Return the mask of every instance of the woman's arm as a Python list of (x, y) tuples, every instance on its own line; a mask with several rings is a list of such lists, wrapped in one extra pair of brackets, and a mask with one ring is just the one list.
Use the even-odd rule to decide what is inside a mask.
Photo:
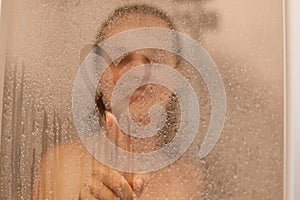
[[(102, 164), (91, 156), (79, 140), (70, 142), (57, 145), (46, 152), (42, 157), (38, 176), (35, 182), (34, 189), (32, 193), (32, 200), (57, 199), (89, 199), (94, 198), (109, 199), (109, 200), (118, 198), (126, 200), (132, 199), (134, 195), (139, 196), (142, 192), (145, 183), (148, 176), (147, 174), (139, 175), (121, 173)], [(106, 118), (111, 120), (109, 134), (120, 135), (120, 130), (112, 115), (110, 115)], [(114, 131), (119, 133), (112, 132)]]

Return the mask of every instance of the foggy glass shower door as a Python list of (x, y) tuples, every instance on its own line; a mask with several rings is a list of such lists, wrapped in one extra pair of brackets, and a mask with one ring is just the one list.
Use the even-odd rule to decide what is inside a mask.
[[(159, 134), (145, 139), (138, 136), (123, 136), (129, 143), (123, 144), (106, 133), (108, 140), (126, 151), (148, 154), (172, 143), (182, 124), (195, 129), (195, 139), (189, 131), (183, 138), (192, 138), (191, 144), (181, 154), (181, 146), (174, 150), (167, 152), (166, 159), (162, 157), (149, 161), (148, 166), (155, 166), (168, 160), (171, 162), (146, 171), (146, 167), (142, 170), (147, 176), (147, 183), (137, 198), (178, 199), (283, 199), (284, 169), (284, 101), (283, 24), (282, 1), (268, 1), (175, 0), (146, 2), (138, 0), (122, 1), (95, 1), (75, 0), (53, 1), (45, 0), (26, 2), (11, 0), (3, 0), (2, 5), (4, 10), (1, 20), (6, 20), (0, 31), (5, 33), (5, 43), (0, 47), (5, 53), (4, 73), (0, 79), (4, 85), (3, 94), (1, 138), (0, 173), (0, 199), (30, 199), (33, 195), (40, 198), (59, 199), (63, 198), (77, 199), (88, 184), (95, 166), (103, 166), (116, 170), (124, 177), (135, 194), (134, 181), (138, 173), (129, 173), (108, 165), (110, 158), (119, 158), (103, 144), (103, 155), (109, 155), (106, 161), (98, 159), (96, 150), (101, 147), (93, 147), (79, 135), (76, 119), (83, 120), (74, 115), (74, 93), (80, 69), (84, 66), (84, 60), (89, 60), (90, 52), (94, 53), (96, 60), (101, 58), (108, 64), (113, 56), (108, 51), (99, 53), (94, 47), (119, 33), (137, 28), (161, 28), (178, 32), (173, 42), (158, 38), (158, 42), (150, 42), (146, 45), (165, 45), (165, 49), (154, 49), (148, 48), (132, 51), (122, 42), (113, 53), (127, 52), (113, 61), (116, 66), (111, 66), (98, 81), (105, 110), (116, 115), (113, 111), (119, 104), (113, 106), (112, 95), (118, 81), (126, 80), (126, 70), (137, 69), (133, 77), (129, 76), (126, 83), (133, 83), (139, 68), (134, 66), (151, 66), (152, 73), (139, 81), (153, 81), (145, 87), (136, 87), (133, 97), (128, 98), (130, 118), (140, 126), (148, 125), (158, 116), (149, 116), (150, 107), (157, 102), (168, 111), (163, 115), (168, 121), (167, 125), (159, 125)], [(215, 78), (207, 75), (212, 71), (208, 70), (201, 74), (187, 58), (202, 61), (211, 59), (219, 74), (224, 88), (226, 110), (219, 115), (224, 115), (224, 122), (219, 137), (211, 136), (217, 143), (207, 142), (206, 137), (214, 117), (213, 91), (218, 89), (218, 84), (210, 88), (208, 81), (217, 82)], [(193, 103), (181, 104), (180, 94), (177, 98), (169, 88), (153, 83), (168, 78), (164, 83), (172, 86), (181, 81), (174, 76), (184, 77), (197, 97), (197, 106)], [(107, 119), (102, 118), (96, 101), (92, 107), (81, 108), (97, 118), (102, 128)], [(192, 39), (196, 46), (203, 48), (203, 54), (191, 51), (191, 45), (185, 46), (184, 35)], [(199, 112), (199, 118), (184, 121), (181, 114), (190, 114), (184, 110), (186, 104), (191, 111)], [(110, 18), (118, 8), (137, 6), (143, 5), (141, 9), (136, 8), (129, 14), (122, 10), (116, 17)], [(205, 143), (212, 146), (204, 157), (198, 156)], [(134, 167), (137, 161), (129, 157), (129, 165)], [(144, 37), (148, 42), (157, 31)], [(157, 63), (166, 66), (166, 71), (161, 71)], [(216, 102), (223, 98), (222, 91), (217, 96)], [(120, 127), (125, 127), (126, 123), (118, 119)], [(173, 52), (167, 51), (177, 45), (178, 49)], [(82, 119), (88, 122), (92, 121), (92, 117)], [(193, 120), (197, 121), (197, 126), (189, 123)], [(110, 188), (115, 195), (123, 195)], [(97, 95), (94, 89), (92, 97)], [(164, 74), (155, 79), (158, 74)], [(132, 32), (131, 36), (139, 33)]]

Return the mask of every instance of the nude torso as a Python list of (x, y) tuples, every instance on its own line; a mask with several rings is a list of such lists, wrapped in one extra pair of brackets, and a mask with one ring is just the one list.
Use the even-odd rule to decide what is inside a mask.
[[(33, 193), (33, 199), (78, 199), (79, 192), (83, 186), (88, 180), (92, 173), (93, 169), (96, 165), (102, 165), (98, 161), (94, 159), (80, 143), (77, 140), (76, 142), (63, 144), (57, 146), (51, 149), (43, 156), (37, 185), (38, 185)], [(200, 199), (200, 192), (203, 189), (202, 178), (200, 170), (187, 164), (181, 159), (163, 169), (157, 171), (151, 174), (147, 185), (138, 199), (142, 200), (157, 199)]]

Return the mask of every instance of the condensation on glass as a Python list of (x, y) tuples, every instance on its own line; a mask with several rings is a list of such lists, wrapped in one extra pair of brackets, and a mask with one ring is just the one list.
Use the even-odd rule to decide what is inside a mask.
[[(65, 164), (60, 170), (72, 170), (75, 161), (81, 165), (85, 157), (80, 158), (81, 154), (68, 165), (66, 159), (69, 152), (75, 151), (72, 145), (57, 149), (60, 144), (78, 143), (79, 139), (74, 124), (72, 112), (72, 97), (74, 81), (84, 54), (90, 50), (88, 46), (95, 44), (97, 35), (103, 23), (114, 10), (122, 6), (136, 4), (144, 4), (156, 7), (165, 12), (175, 24), (177, 30), (188, 35), (197, 41), (209, 53), (216, 64), (223, 80), (226, 93), (226, 117), (221, 136), (212, 151), (204, 159), (200, 159), (198, 154), (210, 122), (211, 110), (211, 102), (208, 89), (202, 77), (198, 75), (191, 65), (184, 60), (180, 62), (182, 67), (177, 69), (190, 83), (195, 89), (199, 102), (200, 114), (198, 134), (191, 146), (178, 161), (163, 169), (153, 172), (149, 182), (139, 199), (147, 199), (151, 197), (161, 199), (168, 198), (217, 200), (222, 199), (283, 199), (283, 193), (284, 138), (283, 127), (283, 24), (282, 1), (267, 0), (239, 1), (204, 0), (196, 1), (191, 0), (145, 1), (98, 1), (72, 0), (55, 1), (45, 0), (25, 2), (10, 0), (10, 12), (7, 18), (7, 31), (6, 46), (0, 46), (6, 50), (6, 58), (4, 80), (3, 103), (1, 138), (0, 173), (0, 199), (28, 199), (35, 191), (37, 181), (50, 179), (53, 174), (61, 174), (49, 166), (41, 178), (42, 158), (50, 152), (59, 156), (55, 162)], [(48, 194), (47, 198), (54, 199), (58, 189), (50, 185), (43, 189)], [(73, 179), (63, 177), (61, 183), (66, 190), (71, 187)], [(164, 181), (166, 173), (170, 182)], [(92, 165), (93, 161), (87, 161), (86, 165)], [(152, 58), (157, 61), (164, 58)], [(89, 177), (83, 177), (83, 183)], [(139, 53), (152, 54), (147, 51)]]

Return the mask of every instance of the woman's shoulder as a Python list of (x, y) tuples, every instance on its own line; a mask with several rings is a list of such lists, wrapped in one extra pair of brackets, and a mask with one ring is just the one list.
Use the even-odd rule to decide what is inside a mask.
[(61, 173), (66, 172), (73, 170), (80, 171), (78, 170), (82, 170), (86, 167), (86, 163), (93, 162), (93, 158), (87, 151), (80, 141), (79, 139), (75, 139), (68, 141), (57, 144), (47, 150), (42, 156), (41, 161), (41, 168), (47, 171), (60, 171)]
[(48, 161), (48, 162), (52, 160), (57, 160), (57, 158), (59, 158), (61, 162), (61, 159), (66, 159), (71, 156), (71, 157), (81, 155), (85, 153), (85, 149), (84, 148), (77, 139), (73, 140), (62, 142), (58, 144), (56, 144), (51, 147), (50, 147), (43, 153), (42, 154), (41, 159), (42, 157), (42, 162)]
[(74, 199), (78, 198), (79, 191), (82, 186), (87, 180), (92, 171), (91, 167), (95, 161), (92, 156), (90, 156), (84, 146), (80, 142), (79, 140), (72, 140), (55, 145), (47, 150), (42, 156), (37, 179), (35, 183), (35, 191), (39, 192), (33, 192), (33, 196), (39, 198), (32, 198), (35, 199), (48, 199), (45, 197), (52, 197), (54, 196), (58, 199)]

